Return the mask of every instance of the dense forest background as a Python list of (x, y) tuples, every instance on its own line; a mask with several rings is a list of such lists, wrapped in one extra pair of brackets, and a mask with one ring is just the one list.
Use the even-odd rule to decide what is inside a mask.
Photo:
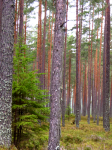
[[(102, 0), (78, 0), (74, 1), (64, 0), (41, 0), (37, 1), (31, 0), (10, 0), (9, 5), (7, 5), (5, 0), (0, 0), (0, 59), (1, 75), (0, 83), (1, 87), (0, 92), (1, 100), (0, 98), (1, 108), (0, 112), (1, 116), (0, 126), (1, 126), (0, 132), (1, 134), (0, 145), (4, 145), (8, 148), (11, 144), (20, 149), (39, 149), (42, 142), (43, 133), (41, 132), (49, 130), (48, 150), (60, 149), (59, 143), (60, 139), (61, 129), (60, 125), (62, 122), (62, 127), (66, 126), (65, 121), (66, 119), (70, 120), (71, 116), (74, 117), (73, 124), (76, 124), (76, 129), (80, 127), (81, 116), (87, 116), (87, 122), (89, 125), (91, 119), (99, 125), (99, 121), (103, 116), (103, 127), (106, 133), (110, 131), (110, 119), (112, 116), (112, 78), (111, 63), (112, 65), (111, 56), (112, 45), (111, 34), (111, 22), (112, 20), (110, 8), (111, 5), (109, 0), (104, 1)], [(7, 43), (11, 43), (9, 47)], [(12, 16), (7, 14), (14, 14)], [(13, 34), (14, 32), (14, 40), (13, 38)], [(12, 45), (15, 48), (11, 48)], [(10, 106), (10, 111), (8, 110)]]

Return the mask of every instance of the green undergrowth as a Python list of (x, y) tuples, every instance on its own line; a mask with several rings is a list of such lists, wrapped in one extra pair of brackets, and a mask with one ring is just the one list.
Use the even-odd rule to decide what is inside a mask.
[[(105, 131), (103, 128), (103, 118), (100, 118), (99, 125), (96, 125), (96, 123), (93, 123), (93, 120), (91, 116), (90, 123), (89, 125), (87, 122), (87, 116), (85, 117), (81, 117), (81, 120), (79, 124), (79, 128), (76, 128), (76, 125), (72, 123), (74, 121), (74, 117), (72, 114), (69, 118), (69, 122), (67, 118), (66, 117), (65, 123), (65, 127), (61, 127), (61, 133), (60, 146), (60, 150), (112, 150), (112, 119), (110, 119), (110, 130), (109, 132), (105, 132)], [(35, 136), (35, 138), (29, 140), (31, 141), (26, 141), (26, 147), (20, 150), (47, 150), (48, 142), (49, 127), (45, 126), (49, 124), (44, 123), (46, 124), (43, 123), (43, 127), (47, 128), (39, 133), (39, 135)], [(38, 145), (38, 149), (35, 149), (35, 144)], [(16, 150), (14, 147), (9, 150)], [(28, 145), (31, 145), (31, 148), (26, 148), (30, 146)], [(24, 141), (25, 143), (25, 138)], [(6, 149), (1, 149), (4, 150)]]
[(65, 122), (65, 127), (62, 127), (61, 139), (60, 144), (63, 150), (111, 150), (112, 148), (112, 119), (110, 119), (110, 130), (109, 132), (105, 132), (105, 130), (103, 128), (103, 119), (104, 118), (100, 117), (99, 125), (96, 125), (96, 123), (93, 123), (93, 119), (91, 116), (90, 123), (89, 125), (87, 122), (87, 116), (85, 117), (82, 116), (79, 124), (79, 128), (76, 128), (76, 125), (73, 124), (74, 118), (75, 117), (71, 116), (69, 122), (67, 119)]

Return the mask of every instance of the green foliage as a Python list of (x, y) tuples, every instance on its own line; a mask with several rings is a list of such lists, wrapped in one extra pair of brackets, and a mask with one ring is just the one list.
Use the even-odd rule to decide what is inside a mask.
[[(12, 93), (12, 101), (13, 121), (13, 134), (17, 133), (16, 134), (16, 137), (12, 137), (15, 139), (19, 142), (19, 146), (22, 144), (20, 144), (22, 141), (22, 143), (25, 147), (24, 138), (31, 141), (31, 145), (29, 143), (29, 147), (32, 145), (32, 139), (36, 136), (38, 137), (40, 132), (44, 129), (42, 125), (40, 127), (39, 122), (39, 120), (41, 125), (43, 120), (45, 122), (50, 112), (48, 107), (45, 107), (48, 102), (47, 98), (46, 100), (47, 94), (46, 96), (47, 91), (46, 90), (42, 90), (40, 89), (40, 85), (39, 76), (42, 74), (37, 74), (37, 70), (35, 71), (29, 71), (30, 69), (30, 64), (31, 64), (33, 60), (32, 57), (24, 56), (24, 50), (27, 51), (27, 49), (26, 45), (21, 45), (21, 47), (18, 43), (15, 47), (15, 55), (13, 60), (14, 66), (13, 82)], [(34, 148), (36, 145), (33, 143)], [(15, 128), (16, 126), (16, 130), (15, 132)], [(37, 141), (34, 143), (38, 143)], [(17, 131), (18, 129), (19, 133)]]
[(77, 136), (72, 136), (68, 135), (63, 139), (61, 140), (66, 143), (71, 143), (71, 144), (75, 143), (79, 144), (83, 141), (81, 137)]

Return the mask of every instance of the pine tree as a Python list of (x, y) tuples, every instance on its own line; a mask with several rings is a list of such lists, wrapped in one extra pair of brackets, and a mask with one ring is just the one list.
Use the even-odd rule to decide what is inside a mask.
[[(8, 2), (5, 0), (1, 1), (0, 0), (0, 4), (3, 2), (2, 5), (0, 5), (0, 10), (2, 13), (0, 13), (0, 114), (1, 118), (0, 123), (0, 145), (5, 145), (3, 146), (9, 147), (11, 144), (11, 139), (12, 133), (11, 133), (12, 115), (11, 109), (12, 105), (12, 81), (13, 63), (13, 48), (14, 36), (13, 38), (14, 32), (14, 17), (15, 7), (14, 0), (9, 0)], [(2, 31), (1, 29), (2, 27)]]
[(51, 110), (50, 115), (50, 124), (49, 137), (48, 150), (60, 149), (59, 141), (60, 139), (60, 126), (61, 112), (60, 99), (61, 93), (61, 89), (62, 71), (62, 58), (64, 42), (64, 33), (63, 26), (64, 28), (65, 19), (66, 1), (64, 0), (56, 0), (56, 16), (54, 34), (54, 45), (53, 50), (52, 63), (51, 80), (51, 89), (50, 96), (51, 94), (50, 101)]
[(105, 131), (109, 131), (110, 129), (109, 114), (109, 98), (110, 94), (109, 96), (110, 79), (110, 0), (106, 0), (106, 4), (107, 4), (105, 12), (105, 24), (104, 39), (104, 45), (103, 60), (103, 126), (105, 130)]

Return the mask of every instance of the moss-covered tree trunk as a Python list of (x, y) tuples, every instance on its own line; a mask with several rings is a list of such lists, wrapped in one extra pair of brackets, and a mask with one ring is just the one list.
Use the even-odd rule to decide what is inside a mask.
[(50, 101), (51, 110), (50, 115), (50, 124), (49, 137), (48, 150), (55, 150), (60, 149), (59, 141), (60, 139), (60, 125), (61, 111), (60, 100), (61, 92), (62, 68), (62, 61), (63, 57), (62, 57), (64, 46), (64, 33), (63, 29), (65, 20), (66, 2), (66, 0), (56, 0), (56, 18), (55, 22), (54, 37), (54, 43), (52, 59), (52, 63), (51, 78), (51, 85), (50, 96), (51, 94)]
[(2, 24), (1, 23), (2, 29), (0, 33), (0, 145), (4, 145), (8, 148), (11, 144), (11, 138), (12, 140), (11, 132), (12, 114), (11, 110), (12, 104), (12, 78), (13, 60), (13, 53), (14, 31), (14, 15), (15, 9), (14, 0), (3, 0), (2, 11), (2, 20), (1, 18)]

